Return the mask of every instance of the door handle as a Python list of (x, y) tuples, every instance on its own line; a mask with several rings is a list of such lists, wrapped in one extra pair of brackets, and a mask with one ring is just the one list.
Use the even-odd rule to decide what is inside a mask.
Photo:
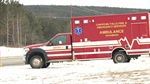
[(66, 46), (66, 49), (68, 49), (68, 46)]

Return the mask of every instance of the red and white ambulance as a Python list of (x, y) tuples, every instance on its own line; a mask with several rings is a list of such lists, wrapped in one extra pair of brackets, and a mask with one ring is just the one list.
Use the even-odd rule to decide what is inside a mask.
[(44, 44), (35, 44), (27, 46), (26, 45), (24, 49), (25, 53), (24, 56), (24, 60), (26, 64), (30, 64), (32, 68), (44, 68), (48, 67), (51, 62), (71, 61), (78, 60), (85, 60), (106, 59), (113, 59), (114, 64), (115, 63), (119, 63), (130, 62), (131, 58), (136, 58), (136, 59), (140, 56), (144, 54), (149, 54), (150, 52), (150, 16), (148, 12), (142, 12), (138, 13), (118, 14), (109, 15), (95, 16), (90, 16), (72, 17), (71, 20), (71, 33), (60, 33), (56, 35), (46, 43)]

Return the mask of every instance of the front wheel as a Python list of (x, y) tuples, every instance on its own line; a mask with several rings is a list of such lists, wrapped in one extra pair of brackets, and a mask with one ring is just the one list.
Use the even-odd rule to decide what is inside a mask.
[(118, 52), (114, 54), (113, 57), (113, 62), (116, 63), (122, 63), (127, 62), (128, 59), (126, 54), (122, 52)]
[(44, 62), (41, 56), (36, 55), (34, 56), (30, 59), (30, 66), (33, 68), (42, 68), (44, 64)]

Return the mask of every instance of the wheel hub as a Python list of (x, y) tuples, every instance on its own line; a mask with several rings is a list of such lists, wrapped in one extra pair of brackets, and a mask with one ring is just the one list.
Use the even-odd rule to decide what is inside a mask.
[(40, 60), (39, 58), (35, 58), (33, 61), (33, 65), (35, 66), (39, 66), (41, 61)]
[(117, 58), (118, 63), (119, 62), (123, 62), (123, 56), (122, 55), (118, 55)]
[(118, 60), (122, 60), (122, 57), (120, 56), (119, 55)]

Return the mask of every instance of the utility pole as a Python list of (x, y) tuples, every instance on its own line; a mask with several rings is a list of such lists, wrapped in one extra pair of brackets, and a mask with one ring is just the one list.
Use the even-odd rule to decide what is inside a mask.
[(70, 30), (72, 33), (72, 29), (71, 26), (72, 28), (71, 23), (72, 11), (72, 5), (70, 5)]
[(72, 16), (72, 5), (70, 5), (70, 19)]

